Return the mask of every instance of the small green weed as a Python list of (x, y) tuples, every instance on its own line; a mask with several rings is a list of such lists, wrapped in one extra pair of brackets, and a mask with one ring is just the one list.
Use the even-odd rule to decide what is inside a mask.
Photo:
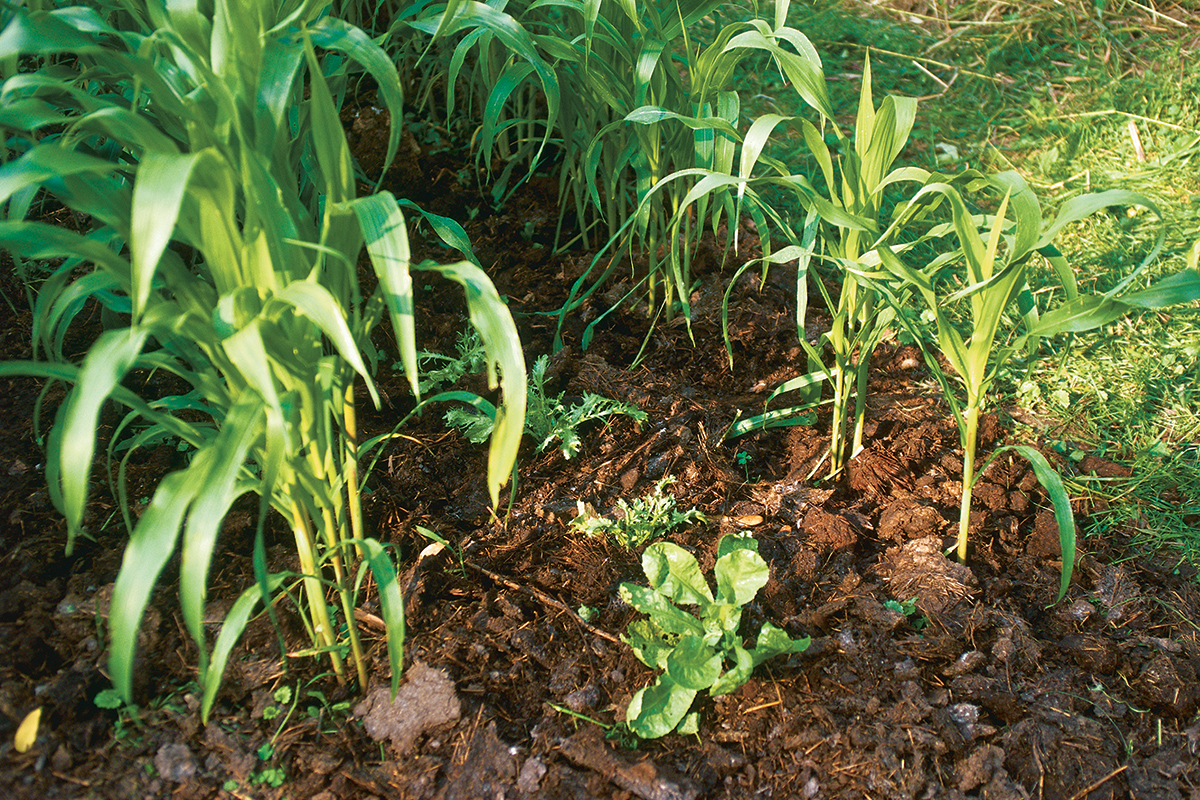
[(605, 739), (615, 742), (623, 750), (636, 750), (640, 742), (639, 737), (630, 730), (629, 726), (625, 723), (608, 724), (587, 715), (574, 711), (567, 707), (553, 703), (547, 703), (553, 710), (580, 720), (594, 724), (605, 730)]
[[(563, 402), (564, 392), (550, 398), (546, 393), (545, 384), (549, 358), (543, 355), (535, 363), (530, 373), (529, 391), (524, 431), (538, 441), (537, 452), (541, 452), (557, 440), (564, 458), (569, 459), (577, 454), (582, 445), (577, 428), (587, 422), (616, 415), (626, 415), (638, 421), (646, 421), (646, 414), (635, 406), (592, 393), (585, 392), (579, 402), (568, 407)], [(495, 409), (481, 399), (470, 406), (456, 406), (445, 414), (446, 423), (459, 430), (465, 438), (474, 443), (485, 442), (494, 427)]]
[(888, 600), (882, 604), (887, 608), (896, 611), (907, 617), (914, 630), (919, 631), (923, 629), (928, 623), (928, 618), (919, 614), (917, 607), (917, 598), (915, 596), (905, 601)]
[(183, 694), (197, 691), (197, 686), (193, 683), (189, 683), (172, 692), (154, 699), (144, 710), (133, 704), (127, 704), (115, 688), (102, 689), (93, 699), (93, 703), (97, 708), (116, 711), (113, 735), (119, 743), (137, 745), (141, 743), (140, 731), (148, 724), (153, 724), (153, 718), (165, 712), (181, 717), (187, 715), (188, 711), (180, 699)]
[(124, 742), (129, 739), (134, 727), (141, 728), (142, 722), (136, 705), (126, 704), (118, 691), (114, 688), (109, 688), (101, 691), (96, 695), (93, 701), (97, 708), (117, 711), (117, 716), (114, 725), (114, 737), (119, 742)]
[(618, 500), (616, 520), (599, 515), (581, 501), (577, 502), (578, 514), (571, 524), (573, 528), (591, 537), (608, 536), (626, 549), (636, 549), (651, 540), (665, 535), (679, 526), (691, 523), (702, 523), (707, 520), (702, 513), (694, 509), (683, 512), (677, 510), (675, 498), (662, 490), (674, 481), (669, 475), (656, 482), (653, 492), (628, 504), (624, 499)]
[[(477, 332), (471, 327), (459, 335), (456, 345), (458, 356), (450, 356), (427, 351), (418, 352), (419, 390), (423, 396), (436, 392), (444, 386), (453, 385), (466, 375), (482, 372), (486, 367), (486, 350)], [(403, 364), (399, 362), (393, 365), (393, 369), (402, 370)]]
[[(759, 554), (757, 542), (746, 534), (724, 536), (718, 544), (718, 557), (714, 570), (718, 588), (715, 599), (692, 554), (674, 544), (662, 541), (648, 546), (641, 561), (650, 587), (622, 583), (619, 588), (621, 599), (649, 617), (633, 621), (622, 638), (644, 665), (664, 671), (653, 684), (636, 692), (627, 709), (629, 729), (640, 738), (657, 738), (673, 731), (690, 735), (698, 732), (698, 712), (690, 712), (695, 695), (704, 688), (714, 697), (730, 693), (746, 683), (755, 667), (775, 655), (803, 652), (811, 642), (808, 637), (794, 641), (783, 630), (767, 622), (760, 628), (754, 650), (747, 650), (738, 632), (743, 608), (769, 580), (769, 567)], [(697, 605), (698, 616), (679, 609), (679, 605)], [(733, 666), (725, 670), (725, 662), (732, 661)]]

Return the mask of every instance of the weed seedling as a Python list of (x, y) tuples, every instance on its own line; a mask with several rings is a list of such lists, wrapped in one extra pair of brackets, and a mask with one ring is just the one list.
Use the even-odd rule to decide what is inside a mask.
[(669, 475), (657, 482), (652, 493), (629, 504), (623, 498), (617, 501), (617, 519), (611, 519), (597, 514), (581, 501), (577, 502), (578, 514), (571, 524), (573, 528), (582, 532), (590, 537), (609, 536), (618, 544), (628, 549), (636, 549), (651, 540), (665, 535), (681, 525), (706, 522), (705, 516), (694, 508), (684, 512), (677, 511), (675, 498), (662, 490), (674, 481)]
[(117, 711), (117, 715), (114, 725), (114, 736), (118, 742), (126, 741), (132, 730), (131, 726), (142, 727), (142, 722), (139, 715), (137, 706), (125, 703), (120, 694), (115, 688), (110, 688), (100, 691), (94, 698), (94, 705), (98, 708)]
[(749, 452), (741, 450), (736, 453), (735, 458), (737, 464), (743, 468), (747, 483), (752, 483), (749, 472), (749, 464), (753, 458)]
[[(545, 384), (549, 358), (541, 355), (531, 370), (524, 432), (538, 440), (537, 452), (541, 452), (557, 440), (563, 457), (569, 459), (577, 454), (582, 444), (577, 428), (587, 422), (616, 415), (625, 415), (644, 422), (647, 415), (635, 406), (585, 391), (580, 401), (568, 408), (563, 402), (564, 392), (550, 398), (546, 393)], [(446, 423), (458, 429), (464, 437), (474, 443), (483, 443), (491, 433), (496, 419), (495, 408), (482, 399), (477, 399), (469, 406), (456, 406), (445, 414)]]
[[(418, 352), (418, 368), (420, 375), (419, 388), (422, 395), (435, 393), (443, 387), (457, 383), (464, 376), (481, 372), (486, 369), (487, 360), (486, 350), (482, 341), (473, 327), (459, 335), (456, 345), (458, 356), (449, 356), (427, 351)], [(392, 366), (398, 370), (403, 369), (403, 364), (398, 362)]]
[(640, 742), (639, 737), (630, 730), (629, 726), (625, 723), (608, 724), (555, 703), (547, 703), (553, 710), (572, 717), (576, 719), (585, 721), (598, 726), (606, 731), (605, 736), (607, 740), (616, 742), (619, 747), (624, 750), (636, 750)]
[(888, 600), (882, 604), (887, 608), (900, 613), (907, 617), (914, 630), (919, 631), (923, 629), (928, 623), (928, 618), (923, 615), (919, 615), (917, 607), (917, 597), (913, 597), (905, 601)]

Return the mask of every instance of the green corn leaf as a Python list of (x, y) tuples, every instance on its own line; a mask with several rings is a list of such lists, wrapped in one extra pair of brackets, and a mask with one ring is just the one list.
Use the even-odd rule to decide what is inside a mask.
[(400, 208), (407, 208), (415, 211), (421, 215), (443, 242), (461, 252), (470, 261), (477, 266), (482, 266), (474, 252), (468, 236), (460, 223), (453, 219), (424, 210), (411, 200), (403, 199), (397, 199), (397, 203)]
[(308, 34), (314, 44), (324, 48), (343, 52), (352, 60), (363, 67), (374, 80), (378, 93), (390, 115), (391, 122), (387, 147), (382, 172), (386, 171), (393, 161), (400, 141), (404, 99), (399, 74), (385, 50), (362, 30), (335, 17), (323, 16), (307, 28)]
[(42, 145), (34, 147), (15, 159), (0, 166), (0, 203), (5, 202), (17, 192), (27, 187), (40, 185), (49, 180), (87, 172), (103, 174), (112, 173), (118, 166), (109, 161), (53, 145)]
[(157, 267), (168, 242), (172, 237), (191, 173), (200, 156), (196, 154), (180, 155), (172, 153), (147, 152), (139, 165), (132, 198), (130, 251), (131, 249), (133, 320), (136, 325), (143, 314)]
[(1060, 208), (1053, 222), (1041, 231), (1041, 236), (1034, 247), (1038, 248), (1051, 245), (1058, 233), (1069, 224), (1086, 218), (1103, 209), (1114, 206), (1141, 206), (1148, 209), (1161, 219), (1162, 215), (1156, 204), (1140, 194), (1123, 190), (1111, 190), (1103, 192), (1081, 195), (1066, 201)]
[(1085, 295), (1064, 303), (1040, 316), (1025, 332), (1025, 336), (1030, 338), (1056, 335), (1060, 333), (1076, 333), (1096, 329), (1117, 320), (1136, 310), (1156, 310), (1179, 304), (1200, 300), (1200, 271), (1187, 269), (1161, 280), (1144, 290), (1119, 297)]
[(478, 153), (482, 159), (490, 154), (498, 131), (501, 127), (504, 108), (513, 93), (521, 87), (528, 76), (535, 71), (531, 63), (515, 63), (507, 66), (496, 81), (486, 103)]
[(269, 595), (276, 592), (286, 576), (280, 573), (265, 576), (264, 586), (255, 585), (247, 588), (239, 596), (226, 615), (213, 648), (211, 663), (204, 683), (200, 709), (202, 722), (206, 724), (221, 683), (221, 678), (233, 649), (240, 637), (256, 605), (262, 600), (264, 591)]
[(365, 553), (366, 560), (375, 579), (379, 595), (381, 612), (387, 631), (388, 657), (391, 670), (391, 696), (394, 701), (403, 670), (404, 642), (406, 635), (403, 599), (395, 569), (383, 546), (374, 539), (366, 539), (359, 543)]
[(410, 249), (404, 217), (394, 197), (388, 191), (355, 200), (351, 206), (358, 219), (363, 237), (392, 321), (393, 330), (397, 338), (400, 358), (414, 396), (420, 400), (419, 380), (413, 311), (413, 291), (410, 270)]
[(225, 415), (217, 435), (211, 444), (195, 456), (192, 469), (200, 470), (196, 479), (203, 488), (189, 513), (183, 539), (180, 567), (180, 598), (182, 615), (199, 651), (199, 672), (203, 684), (207, 681), (208, 644), (203, 631), (203, 618), (207, 595), (207, 580), (219, 530), (226, 513), (238, 497), (253, 488), (245, 484), (239, 485), (238, 477), (249, 451), (261, 434), (262, 406), (258, 399), (248, 394)]
[(500, 488), (507, 482), (517, 455), (525, 423), (527, 386), (525, 364), (518, 333), (508, 308), (485, 273), (477, 266), (466, 261), (445, 265), (429, 263), (418, 265), (418, 269), (433, 271), (460, 284), (465, 290), (470, 322), (478, 333), (487, 353), (488, 379), (490, 388), (501, 387), (502, 403), (498, 406), (494, 430), (489, 450), (488, 471), (489, 492), (493, 505), (498, 504)]
[(128, 705), (133, 703), (132, 684), (133, 668), (138, 632), (150, 594), (164, 565), (176, 546), (184, 516), (197, 493), (203, 488), (198, 472), (195, 467), (172, 473), (162, 480), (149, 504), (143, 513), (126, 547), (121, 568), (114, 586), (109, 619), (111, 635), (109, 665), (114, 686)]
[[(1129, 306), (1149, 310), (1156, 310), (1179, 304), (1200, 300), (1200, 272), (1193, 266), (1180, 272), (1162, 279), (1143, 290), (1121, 295), (1115, 299)], [(1113, 297), (1110, 292), (1106, 297)]]
[(381, 407), (380, 398), (360, 353), (356, 342), (346, 322), (345, 313), (328, 289), (319, 284), (305, 281), (296, 281), (280, 289), (274, 298), (292, 305), (302, 314), (319, 327), (348, 365), (362, 377), (377, 409)]
[(737, 420), (724, 434), (723, 439), (735, 438), (758, 430), (805, 425), (812, 425), (816, 423), (816, 414), (809, 413), (816, 406), (813, 404), (801, 404), (767, 411), (761, 414)]
[(1011, 445), (999, 448), (992, 454), (991, 459), (1005, 451), (1013, 451), (1028, 460), (1039, 482), (1046, 491), (1052, 503), (1059, 532), (1062, 560), (1062, 565), (1059, 590), (1055, 603), (1061, 601), (1068, 591), (1073, 571), (1076, 549), (1076, 532), (1074, 519), (1069, 497), (1059, 475), (1040, 452), (1034, 448), (1026, 445)]
[(47, 12), (37, 11), (15, 14), (0, 33), (0, 59), (9, 59), (22, 55), (46, 55), (63, 52), (70, 52), (77, 55), (89, 54), (103, 49), (88, 32), (114, 34), (118, 33), (107, 25), (94, 10), (84, 7), (73, 7)]
[(75, 386), (64, 405), (61, 424), (56, 424), (48, 454), (48, 471), (52, 460), (56, 472), (61, 471), (61, 487), (54, 487), (61, 492), (61, 510), (68, 523), (68, 554), (71, 550), (75, 536), (80, 532), (86, 504), (100, 408), (134, 365), (150, 333), (145, 328), (108, 331), (97, 339), (86, 355)]
[(324, 191), (329, 203), (336, 204), (352, 200), (355, 195), (354, 172), (353, 161), (341, 122), (326, 80), (323, 76), (310, 42), (306, 42), (305, 52), (309, 67), (311, 98), (310, 114), (315, 155), (324, 183)]
[(737, 140), (742, 139), (737, 130), (727, 121), (717, 116), (698, 117), (683, 115), (654, 105), (644, 105), (635, 109), (625, 116), (625, 122), (643, 125), (653, 125), (668, 120), (677, 121), (689, 129), (700, 131), (710, 130), (720, 132)]

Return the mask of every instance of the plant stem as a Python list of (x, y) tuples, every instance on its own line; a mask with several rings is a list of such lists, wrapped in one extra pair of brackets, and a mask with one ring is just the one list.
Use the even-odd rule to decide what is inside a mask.
[(847, 430), (847, 421), (845, 411), (848, 401), (849, 388), (848, 383), (849, 379), (848, 360), (835, 350), (835, 361), (837, 372), (834, 381), (833, 416), (831, 423), (830, 464), (830, 477), (841, 471), (845, 464), (845, 441)]
[[(871, 329), (859, 344), (856, 369), (855, 421), (853, 442), (849, 457), (853, 458), (862, 449), (865, 423), (865, 409), (868, 385), (868, 375), (871, 357), (877, 338), (875, 331)], [(873, 324), (875, 315), (875, 292), (864, 287), (864, 309), (859, 318), (861, 326), (860, 331)]]
[[(346, 485), (351, 536), (355, 541), (359, 558), (363, 555), (361, 544), (365, 537), (362, 516), (357, 465), (357, 426), (353, 390), (353, 380), (348, 383), (345, 393), (342, 414), (345, 431), (344, 470)], [(335, 552), (333, 560), (353, 655), (358, 674), (360, 691), (366, 691), (367, 681), (365, 662), (353, 612), (354, 606), (343, 574), (340, 552)]]
[(319, 576), (317, 562), (308, 519), (298, 504), (293, 503), (291, 508), (292, 514), (292, 527), (302, 571), (304, 575), (303, 580), (310, 607), (310, 616), (313, 621), (314, 645), (328, 649), (334, 670), (339, 682), (345, 683), (345, 674), (343, 662), (335, 647), (336, 643), (333, 637), (333, 627), (328, 615), (323, 588)]
[(968, 404), (965, 415), (966, 424), (963, 445), (964, 449), (963, 468), (963, 485), (960, 509), (960, 521), (958, 534), (957, 551), (959, 561), (965, 563), (967, 555), (968, 532), (974, 475), (979, 411), (978, 402)]

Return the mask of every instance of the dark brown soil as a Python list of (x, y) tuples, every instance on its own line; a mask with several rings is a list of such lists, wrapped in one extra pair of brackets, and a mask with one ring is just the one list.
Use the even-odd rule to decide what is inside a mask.
[[(200, 724), (192, 647), (180, 621), (170, 575), (155, 596), (142, 647), (138, 719), (95, 704), (105, 678), (105, 602), (118, 569), (124, 533), (100, 484), (91, 523), (97, 538), (64, 555), (65, 531), (49, 502), (31, 415), (40, 389), (33, 381), (4, 380), (0, 460), (0, 768), (0, 784), (17, 798), (647, 798), (1163, 798), (1200, 798), (1200, 586), (1193, 571), (1165, 554), (1132, 555), (1117, 542), (1084, 539), (1069, 597), (1054, 605), (1061, 563), (1056, 530), (1040, 487), (1020, 461), (999, 458), (977, 489), (971, 561), (960, 566), (941, 555), (956, 522), (961, 454), (956, 431), (910, 351), (885, 344), (874, 363), (866, 449), (837, 481), (809, 480), (827, 444), (827, 421), (721, 441), (737, 414), (756, 414), (773, 385), (801, 370), (787, 275), (762, 287), (749, 277), (734, 289), (730, 322), (736, 364), (725, 360), (719, 322), (725, 281), (718, 254), (700, 265), (692, 343), (681, 324), (649, 326), (643, 310), (625, 307), (602, 322), (586, 352), (580, 346), (582, 327), (606, 307), (600, 298), (567, 321), (552, 388), (576, 397), (589, 390), (638, 405), (649, 417), (642, 425), (622, 417), (586, 428), (578, 458), (523, 450), (515, 504), (500, 522), (486, 508), (485, 451), (445, 429), (438, 412), (426, 414), (384, 451), (369, 481), (368, 515), (376, 535), (403, 552), (409, 633), (401, 706), (338, 687), (316, 661), (280, 657), (275, 633), (264, 619), (250, 629), (230, 668), (211, 722)], [(577, 500), (602, 511), (647, 492), (666, 474), (680, 507), (701, 509), (711, 521), (671, 535), (710, 571), (722, 532), (750, 530), (771, 568), (771, 581), (745, 613), (748, 630), (767, 620), (813, 642), (807, 653), (766, 662), (743, 689), (714, 701), (702, 695), (699, 736), (671, 736), (625, 751), (594, 725), (559, 709), (611, 724), (652, 675), (617, 638), (636, 614), (616, 598), (620, 581), (641, 581), (639, 554), (571, 531)], [(420, 159), (424, 206), (466, 220), (478, 254), (517, 315), (529, 363), (551, 348), (555, 310), (589, 262), (587, 254), (552, 255), (555, 181), (533, 180), (499, 213), (454, 179), (462, 163), (430, 151)], [(458, 288), (418, 277), (421, 346), (450, 354), (465, 320)], [(252, 580), (249, 511), (229, 520), (211, 583), (218, 607)], [(411, 405), (403, 382), (384, 365), (380, 379), (388, 404), (362, 421), (368, 435), (388, 430)], [(386, 656), (368, 593), (358, 620), (373, 662), (371, 692), (388, 685)], [(23, 308), (0, 327), (2, 358), (29, 358), (29, 311)], [(142, 457), (130, 496), (144, 497), (175, 462), (170, 446)], [(40, 705), (42, 730), (33, 750), (18, 755), (11, 746), (18, 722)], [(986, 449), (1014, 437), (1006, 414), (985, 425)], [(301, 699), (292, 715), (273, 715), (274, 692), (287, 685)], [(417, 525), (435, 530), (457, 549), (427, 554)], [(2, 289), (19, 306), (23, 292), (6, 268)], [(908, 617), (888, 602), (915, 599), (916, 611)], [(279, 536), (270, 553), (285, 562), (288, 540)], [(574, 613), (581, 605), (597, 609), (588, 625)], [(423, 255), (450, 258), (432, 246)]]

